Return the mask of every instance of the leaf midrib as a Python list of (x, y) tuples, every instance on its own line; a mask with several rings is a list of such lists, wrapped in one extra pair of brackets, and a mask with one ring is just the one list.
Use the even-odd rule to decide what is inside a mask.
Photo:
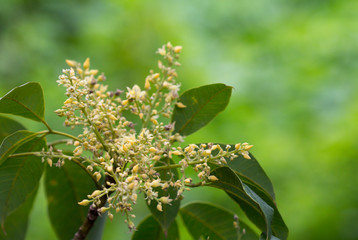
[[(29, 140), (28, 139), (37, 135), (37, 133), (33, 133), (25, 137), (18, 141), (9, 148), (8, 148), (7, 152), (6, 150), (2, 156), (0, 156), (0, 164), (2, 163), (4, 156), (7, 156), (9, 152), (11, 152), (14, 148), (22, 146), (18, 144), (26, 143), (26, 140), (31, 141)], [(20, 131), (22, 131), (21, 129)]]
[(0, 100), (5, 99), (7, 99), (13, 101), (23, 107), (30, 112), (37, 118), (38, 118), (40, 122), (44, 121), (44, 119), (37, 114), (32, 110), (22, 103), (15, 99), (5, 96), (4, 97), (0, 99)]

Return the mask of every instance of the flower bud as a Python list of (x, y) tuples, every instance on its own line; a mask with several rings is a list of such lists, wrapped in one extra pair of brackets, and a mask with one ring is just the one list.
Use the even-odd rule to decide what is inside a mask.
[(186, 105), (182, 104), (184, 103), (178, 102), (176, 104), (177, 107), (182, 108), (186, 108)]
[(162, 184), (160, 184), (160, 179), (157, 179), (153, 181), (152, 180), (151, 187), (158, 187)]
[(90, 202), (89, 200), (85, 199), (85, 200), (80, 201), (82, 202), (78, 202), (78, 204), (83, 206), (87, 206)]
[(163, 197), (160, 198), (159, 201), (165, 204), (167, 204), (173, 201), (173, 200), (168, 197), (163, 196)]
[(138, 164), (134, 166), (132, 170), (132, 173), (137, 173), (139, 168), (139, 164)]
[(180, 53), (182, 49), (182, 46), (175, 46), (174, 49), (175, 54), (176, 53)]
[(53, 162), (51, 158), (47, 158), (47, 162), (50, 167), (52, 167)]
[(76, 67), (77, 66), (77, 62), (72, 60), (65, 60), (67, 65), (69, 65), (71, 67)]
[(212, 175), (208, 177), (209, 180), (213, 182), (216, 181), (220, 180), (216, 177), (217, 176)]
[(89, 69), (90, 65), (90, 60), (88, 57), (83, 64), (83, 68), (86, 70), (87, 69)]
[(160, 202), (157, 206), (157, 210), (161, 212), (163, 211), (162, 208), (162, 206)]

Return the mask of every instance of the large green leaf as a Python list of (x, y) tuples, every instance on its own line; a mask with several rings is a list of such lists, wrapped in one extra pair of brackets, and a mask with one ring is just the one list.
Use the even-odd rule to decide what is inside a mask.
[(6, 113), (20, 116), (31, 119), (36, 121), (43, 122), (44, 120), (44, 101), (43, 92), (42, 88), (39, 83), (34, 82), (30, 82), (17, 87), (13, 89), (0, 99), (0, 113)]
[(32, 208), (37, 191), (37, 186), (36, 189), (29, 195), (24, 203), (10, 214), (5, 220), (3, 224), (2, 229), (0, 229), (0, 240), (11, 240), (15, 239), (17, 240), (21, 240), (25, 239), (28, 225), (28, 220), (30, 212)]
[[(180, 200), (176, 199), (169, 204), (162, 204), (162, 212), (157, 210), (157, 201), (152, 201), (148, 206), (154, 217), (158, 221), (162, 228), (165, 235), (166, 235), (171, 224), (177, 216), (180, 206)], [(163, 180), (178, 179), (178, 169), (171, 169), (169, 170), (165, 170), (159, 171), (160, 177)], [(177, 191), (175, 187), (170, 187), (166, 190), (162, 190), (159, 186), (156, 190), (158, 193), (159, 197), (164, 196), (169, 196), (171, 200), (177, 198)], [(163, 161), (167, 161), (168, 164), (173, 164), (173, 160), (169, 159), (162, 159)], [(158, 162), (155, 166), (163, 166), (163, 164)]]
[(222, 84), (213, 84), (191, 89), (182, 94), (179, 99), (179, 102), (183, 103), (186, 107), (185, 108), (175, 107), (172, 118), (172, 122), (175, 122), (175, 128), (174, 133), (179, 133), (182, 135), (189, 135), (201, 128), (207, 124), (219, 113), (223, 111), (226, 107), (228, 103), (231, 96), (232, 87)]
[(4, 138), (13, 133), (19, 130), (25, 130), (25, 127), (16, 121), (4, 116), (1, 116), (0, 114), (0, 143), (2, 142)]
[(139, 224), (137, 231), (133, 234), (132, 239), (133, 240), (166, 240), (164, 239), (173, 240), (180, 240), (178, 228), (176, 221), (174, 221), (171, 225), (168, 230), (167, 236), (166, 238), (164, 234), (161, 227), (155, 218), (151, 215), (150, 215)]
[[(271, 224), (273, 229), (277, 229), (277, 232), (281, 233), (280, 237), (284, 239), (287, 238), (288, 229), (281, 216), (277, 208), (275, 201), (275, 197), (273, 187), (271, 182), (262, 168), (252, 154), (250, 153), (251, 159), (246, 159), (239, 155), (238, 157), (231, 161), (228, 159), (226, 159), (229, 167), (239, 176), (243, 183), (251, 189), (257, 194), (267, 203), (274, 209), (274, 216)], [(213, 170), (220, 166), (213, 166), (212, 168)], [(232, 145), (230, 150), (235, 147)], [(222, 147), (227, 146), (222, 144), (221, 143)]]
[(235, 228), (233, 224), (235, 215), (223, 209), (208, 203), (195, 203), (191, 203), (185, 206), (180, 209), (180, 213), (183, 219), (183, 221), (188, 230), (194, 239), (198, 239), (202, 236), (204, 239), (217, 240), (238, 240), (243, 229), (245, 229), (245, 233), (240, 240), (256, 240), (259, 238), (257, 234), (243, 222), (239, 221), (240, 232)]
[(278, 237), (283, 240), (287, 238), (288, 232), (287, 228), (282, 219), (277, 209), (272, 200), (268, 199), (263, 199), (247, 185), (241, 181), (240, 177), (232, 170), (228, 167), (221, 167), (214, 170), (212, 174), (216, 176), (219, 180), (208, 185), (214, 187), (224, 190), (233, 200), (237, 202), (244, 211), (250, 220), (262, 230), (267, 235), (267, 239), (270, 239), (271, 234)]
[[(30, 194), (38, 187), (38, 183), (41, 177), (43, 169), (43, 165), (39, 157), (31, 156), (23, 156), (19, 157), (10, 157), (6, 159), (0, 167), (0, 181), (1, 185), (0, 192), (0, 222), (3, 222), (9, 214), (23, 204), (28, 199)], [(46, 143), (44, 139), (36, 138), (18, 148), (17, 153), (36, 151), (40, 151), (42, 148), (46, 147)]]
[[(8, 156), (16, 151), (19, 147), (27, 142), (28, 142), (35, 138), (38, 134), (30, 131), (24, 130), (20, 130), (6, 137), (3, 141), (0, 147), (0, 165), (6, 160)], [(41, 151), (41, 148), (37, 150)]]
[(71, 239), (80, 227), (87, 216), (88, 208), (77, 204), (84, 199), (96, 189), (96, 187), (91, 177), (80, 167), (75, 163), (71, 161), (66, 161), (64, 165), (60, 168), (47, 166), (46, 171), (45, 186), (48, 205), (48, 210), (51, 223), (59, 239)]

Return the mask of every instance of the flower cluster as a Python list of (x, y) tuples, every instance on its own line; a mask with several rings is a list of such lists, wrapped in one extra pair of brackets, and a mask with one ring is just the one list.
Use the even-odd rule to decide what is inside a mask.
[[(108, 201), (108, 207), (99, 208), (101, 213), (108, 211), (108, 216), (113, 219), (113, 214), (108, 210), (112, 209), (116, 212), (120, 212), (126, 215), (129, 229), (135, 228), (129, 217), (134, 217), (131, 212), (137, 200), (138, 194), (142, 192), (148, 202), (156, 201), (158, 211), (162, 211), (162, 204), (170, 204), (174, 200), (181, 197), (183, 192), (193, 185), (191, 178), (185, 176), (185, 170), (188, 166), (192, 166), (196, 172), (201, 184), (219, 180), (215, 176), (211, 175), (209, 163), (220, 164), (226, 164), (227, 159), (234, 159), (239, 154), (249, 159), (248, 150), (253, 146), (246, 143), (236, 144), (234, 148), (211, 143), (198, 145), (191, 144), (186, 147), (175, 147), (174, 143), (183, 142), (183, 137), (173, 131), (176, 123), (169, 123), (174, 107), (185, 108), (184, 104), (178, 101), (180, 85), (176, 81), (177, 73), (174, 67), (181, 65), (178, 61), (182, 46), (173, 46), (169, 43), (158, 49), (157, 53), (163, 57), (164, 61), (158, 61), (158, 72), (151, 70), (145, 81), (143, 88), (137, 85), (125, 90), (108, 91), (107, 86), (102, 84), (106, 79), (105, 74), (99, 74), (98, 70), (90, 69), (90, 62), (88, 58), (83, 64), (70, 60), (66, 61), (70, 68), (63, 71), (57, 82), (66, 88), (67, 99), (61, 109), (56, 110), (57, 115), (66, 118), (64, 125), (70, 127), (81, 126), (84, 130), (73, 142), (74, 147), (73, 155), (67, 159), (80, 159), (80, 163), (84, 165), (95, 180), (103, 184), (101, 188), (88, 195), (88, 198), (78, 203), (82, 205), (93, 204), (97, 206), (103, 206), (103, 201)], [(164, 180), (159, 172), (179, 167), (182, 177)], [(159, 189), (166, 191), (169, 187), (177, 189), (177, 196), (159, 195)], [(134, 115), (133, 121), (128, 120), (128, 114)], [(173, 159), (179, 159), (176, 164)], [(85, 152), (92, 153), (89, 156)]]

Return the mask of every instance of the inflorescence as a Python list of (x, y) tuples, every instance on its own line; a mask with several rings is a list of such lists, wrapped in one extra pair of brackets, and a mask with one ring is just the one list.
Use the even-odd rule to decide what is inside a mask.
[[(170, 204), (174, 200), (182, 197), (183, 192), (193, 186), (192, 179), (185, 176), (185, 169), (191, 165), (196, 172), (202, 186), (206, 183), (218, 180), (216, 176), (210, 174), (210, 163), (222, 165), (226, 164), (226, 159), (232, 160), (239, 154), (248, 159), (250, 158), (248, 151), (252, 146), (246, 143), (236, 144), (234, 149), (216, 144), (191, 144), (182, 148), (173, 144), (183, 142), (183, 136), (173, 132), (176, 122), (169, 123), (174, 107), (185, 108), (184, 104), (178, 101), (180, 85), (176, 82), (177, 74), (175, 67), (180, 66), (178, 59), (182, 46), (173, 46), (169, 43), (159, 48), (157, 53), (163, 57), (165, 61), (158, 61), (158, 73), (151, 70), (145, 81), (143, 88), (137, 85), (125, 90), (107, 91), (107, 86), (102, 84), (106, 79), (105, 74), (99, 74), (98, 70), (90, 69), (90, 62), (88, 58), (83, 64), (70, 60), (65, 61), (71, 69), (65, 69), (57, 82), (66, 88), (67, 99), (61, 109), (55, 111), (58, 116), (66, 118), (64, 124), (69, 127), (82, 126), (83, 132), (76, 138), (79, 139), (70, 143), (74, 145), (73, 155), (67, 156), (60, 151), (55, 152), (51, 149), (47, 152), (43, 152), (43, 156), (51, 166), (53, 156), (60, 159), (55, 166), (61, 167), (64, 163), (64, 159), (75, 160), (86, 166), (87, 170), (97, 182), (102, 184), (101, 188), (88, 195), (89, 196), (78, 204), (83, 205), (93, 204), (98, 207), (105, 198), (109, 206), (99, 208), (100, 213), (108, 212), (109, 218), (113, 218), (112, 212), (120, 212), (126, 215), (126, 221), (130, 229), (135, 229), (134, 223), (129, 219), (134, 216), (131, 212), (137, 200), (138, 194), (144, 193), (147, 202), (155, 201), (157, 205), (157, 211), (163, 211), (162, 204)], [(177, 179), (173, 176), (168, 180), (163, 180), (159, 172), (164, 169), (180, 168), (181, 176)], [(175, 188), (178, 196), (158, 195), (158, 189), (166, 190), (170, 187)], [(126, 118), (130, 114), (137, 118), (138, 125)], [(170, 164), (164, 159), (173, 159), (175, 155), (179, 160)], [(162, 163), (159, 168), (157, 163)]]

